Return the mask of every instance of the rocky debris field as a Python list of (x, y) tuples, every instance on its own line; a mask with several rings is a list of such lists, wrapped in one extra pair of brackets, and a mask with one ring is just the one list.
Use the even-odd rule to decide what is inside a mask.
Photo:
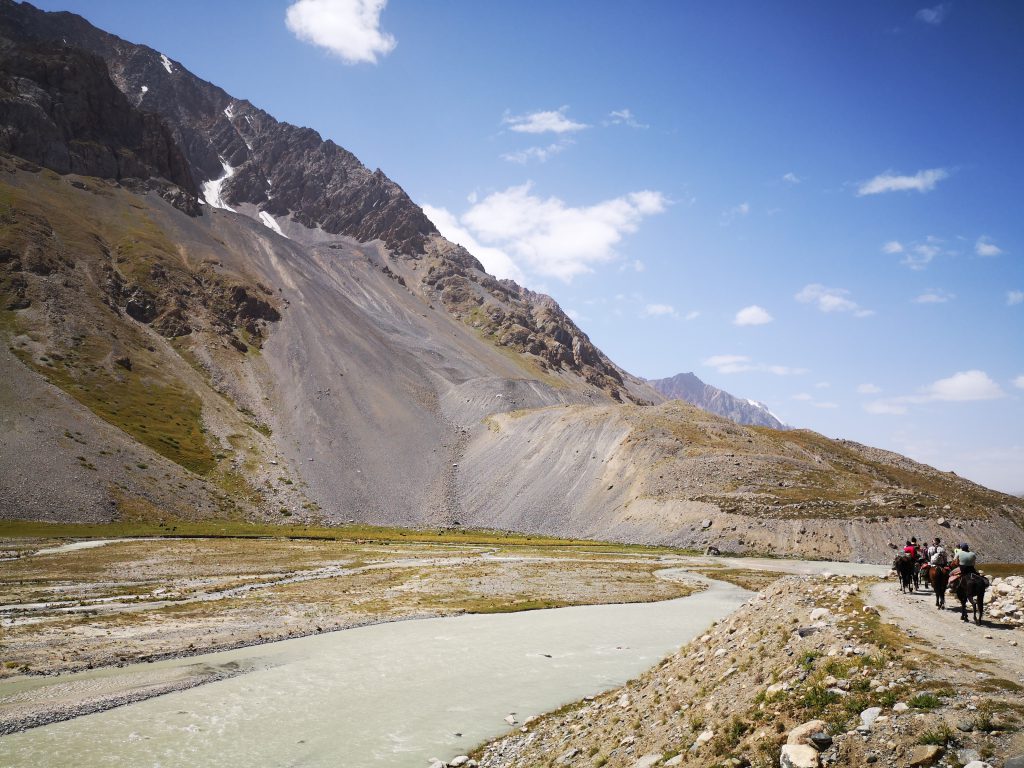
[(1024, 717), (1023, 679), (1008, 679), (1004, 668), (961, 653), (938, 654), (927, 640), (911, 638), (864, 601), (868, 580), (831, 576), (781, 578), (738, 611), (628, 686), (575, 703), (528, 724), (468, 755), (485, 768), (524, 766), (628, 767), (689, 766), (816, 768), (823, 766), (993, 766), (1020, 766), (1024, 747), (1020, 732)]
[(994, 578), (991, 582), (991, 588), (987, 595), (986, 615), (991, 618), (1000, 620), (1002, 623), (1020, 627), (1024, 626), (1024, 577), (1018, 576), (1010, 576), (1003, 578)]

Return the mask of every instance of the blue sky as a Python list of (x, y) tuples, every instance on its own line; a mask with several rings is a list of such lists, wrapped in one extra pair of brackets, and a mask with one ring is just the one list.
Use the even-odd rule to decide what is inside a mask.
[(632, 373), (654, 378), (689, 370), (736, 395), (759, 399), (790, 424), (891, 449), (1006, 491), (1024, 492), (1024, 55), (1024, 5), (1012, 2), (649, 2), (514, 2), (334, 0), (144, 3), (131, 0), (55, 0), (40, 7), (75, 11), (114, 34), (156, 47), (200, 76), (290, 122), (313, 127), (400, 183), (448, 235), (470, 247), (491, 270), (553, 295), (600, 347)]

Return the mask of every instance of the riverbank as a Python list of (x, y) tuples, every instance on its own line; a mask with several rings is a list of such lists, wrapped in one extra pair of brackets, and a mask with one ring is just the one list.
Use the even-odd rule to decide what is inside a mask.
[[(661, 601), (685, 596), (701, 588), (697, 583), (664, 578), (665, 563), (660, 553), (569, 545), (499, 547), (462, 544), (384, 543), (302, 539), (217, 539), (151, 539), (96, 541), (62, 546), (52, 541), (39, 541), (5, 564), (0, 583), (0, 621), (4, 633), (0, 677), (0, 733), (12, 732), (231, 677), (238, 669), (203, 664), (166, 669), (162, 662), (388, 622), (464, 614), (510, 612), (575, 605)], [(151, 662), (131, 680), (96, 673), (87, 684), (67, 673), (118, 669), (139, 662)]]
[[(627, 686), (569, 706), (523, 726), (471, 754), (483, 768), (542, 765), (554, 766), (650, 768), (654, 766), (819, 766), (961, 766), (980, 759), (1000, 767), (1009, 756), (1024, 752), (1020, 731), (1024, 718), (1024, 681), (999, 666), (965, 653), (940, 654), (926, 637), (912, 636), (880, 615), (865, 597), (872, 581), (850, 577), (792, 576), (779, 580), (712, 629)], [(980, 636), (992, 630), (974, 626)]]

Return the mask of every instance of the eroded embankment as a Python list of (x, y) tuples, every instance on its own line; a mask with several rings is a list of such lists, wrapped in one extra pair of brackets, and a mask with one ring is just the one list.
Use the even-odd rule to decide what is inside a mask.
[(1024, 752), (1018, 732), (1024, 719), (1021, 680), (1006, 678), (999, 668), (960, 653), (939, 656), (928, 642), (910, 637), (863, 603), (864, 583), (848, 577), (792, 576), (780, 580), (657, 667), (621, 689), (580, 702), (524, 726), (478, 750), (473, 756), (486, 768), (535, 765), (570, 766), (770, 766), (867, 765), (896, 766), (943, 764), (960, 766), (982, 757), (999, 767), (1008, 756)]

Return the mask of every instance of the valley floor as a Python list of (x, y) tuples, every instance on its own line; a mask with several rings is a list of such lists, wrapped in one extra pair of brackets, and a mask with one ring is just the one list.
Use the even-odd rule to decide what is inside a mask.
[[(567, 543), (542, 545), (460, 542), (211, 538), (95, 540), (75, 543), (22, 537), (0, 541), (0, 621), (3, 625), (0, 735), (248, 672), (244, 664), (142, 665), (123, 675), (115, 667), (382, 622), (466, 613), (493, 613), (572, 605), (664, 601), (701, 589), (686, 570), (734, 583), (758, 593), (737, 611), (624, 688), (592, 696), (521, 726), (470, 754), (482, 766), (551, 766), (652, 768), (657, 765), (752, 766), (796, 765), (962, 766), (981, 758), (998, 768), (1024, 750), (1024, 668), (1017, 644), (1024, 632), (1007, 624), (962, 625), (956, 613), (935, 611), (930, 593), (903, 596), (879, 566), (741, 558), (699, 558), (662, 550)], [(56, 673), (91, 670), (87, 677), (53, 678)], [(807, 733), (825, 733), (812, 748)]]
[(152, 671), (125, 688), (123, 680), (93, 680), (87, 685), (34, 687), (38, 676), (198, 654), (389, 621), (471, 613), (508, 612), (573, 605), (642, 602), (682, 597), (700, 588), (692, 583), (660, 577), (666, 566), (660, 553), (636, 548), (543, 547), (381, 542), (214, 538), (162, 538), (80, 542), (12, 539), (0, 544), (10, 558), (0, 572), (0, 624), (3, 630), (0, 700), (0, 734), (224, 678), (244, 670), (206, 667)]

